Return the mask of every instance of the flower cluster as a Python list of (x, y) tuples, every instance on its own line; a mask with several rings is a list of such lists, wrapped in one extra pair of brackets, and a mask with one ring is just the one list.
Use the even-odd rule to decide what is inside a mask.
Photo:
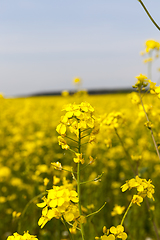
[(111, 128), (115, 128), (116, 129), (124, 122), (124, 118), (122, 113), (120, 112), (112, 112), (109, 114), (108, 115), (103, 121), (103, 124)]
[(113, 216), (120, 215), (124, 212), (125, 208), (124, 206), (120, 206), (116, 204), (114, 207), (113, 211), (111, 212), (111, 216)]
[[(103, 237), (102, 235), (100, 239), (103, 240), (114, 240), (118, 238), (122, 239), (123, 240), (127, 239), (127, 235), (124, 231), (124, 227), (122, 225), (118, 225), (117, 227), (112, 226), (111, 228), (106, 231), (106, 233), (104, 233)], [(97, 236), (95, 239), (99, 239)]]
[(73, 79), (73, 83), (76, 84), (81, 84), (82, 80), (78, 77), (77, 77)]
[(131, 87), (138, 89), (136, 90), (139, 90), (144, 89), (148, 84), (149, 83), (149, 79), (147, 78), (148, 77), (142, 74), (139, 74), (141, 75), (134, 77), (138, 79), (137, 80), (136, 84)]
[(156, 86), (156, 83), (153, 82), (149, 80), (150, 86), (150, 93), (158, 96), (159, 99), (160, 97), (160, 86)]
[(38, 238), (36, 236), (32, 235), (31, 236), (28, 232), (24, 232), (24, 234), (23, 235), (19, 235), (17, 232), (13, 234), (13, 235), (8, 237), (7, 240), (38, 240)]
[(145, 48), (145, 50), (148, 54), (151, 50), (155, 50), (154, 49), (158, 51), (160, 48), (160, 43), (156, 41), (151, 39), (152, 40), (147, 40), (145, 43), (146, 50)]
[(154, 185), (150, 183), (152, 183), (152, 182), (149, 178), (148, 182), (146, 179), (142, 179), (137, 176), (136, 177), (131, 179), (127, 181), (126, 182), (125, 184), (121, 186), (122, 190), (122, 192), (126, 191), (128, 189), (136, 188), (138, 193), (138, 194), (133, 196), (132, 202), (135, 203), (140, 206), (140, 203), (143, 202), (143, 198), (147, 197), (154, 200), (154, 199), (153, 195), (155, 191), (154, 190)]
[(43, 228), (45, 224), (53, 218), (60, 219), (61, 217), (65, 217), (64, 218), (67, 222), (76, 221), (80, 216), (77, 204), (79, 200), (77, 192), (74, 190), (72, 184), (65, 184), (61, 186), (53, 186), (53, 189), (48, 190), (48, 194), (46, 198), (45, 196), (42, 198), (43, 202), (37, 204), (38, 207), (43, 208), (42, 213), (42, 215), (37, 224)]
[[(66, 137), (78, 145), (81, 140), (88, 136), (89, 136), (88, 143), (91, 143), (96, 141), (96, 135), (99, 131), (99, 125), (94, 114), (94, 109), (90, 104), (86, 102), (82, 102), (81, 104), (69, 104), (62, 110), (67, 112), (61, 118), (61, 120), (56, 129), (56, 131), (61, 135), (58, 138), (59, 145), (64, 149), (69, 150), (67, 149), (72, 150), (71, 148), (64, 138)], [(76, 156), (73, 160), (77, 163), (81, 162), (83, 165), (84, 161), (84, 160), (82, 156), (82, 153), (78, 153), (74, 152)], [(73, 136), (72, 138), (68, 136), (70, 132)]]
[[(65, 115), (61, 117), (61, 121), (59, 125), (57, 126), (56, 131), (63, 137), (66, 135), (67, 127), (71, 133), (74, 133), (78, 138), (79, 134), (79, 129), (82, 131), (89, 128), (90, 129), (95, 129), (96, 125), (95, 118), (94, 114), (93, 116), (94, 109), (90, 104), (86, 102), (82, 102), (81, 104), (69, 104), (62, 110), (67, 112)], [(94, 133), (95, 135), (95, 130)]]

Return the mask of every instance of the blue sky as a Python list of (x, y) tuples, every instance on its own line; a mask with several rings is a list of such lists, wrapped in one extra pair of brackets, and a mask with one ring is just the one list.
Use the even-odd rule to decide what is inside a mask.
[[(148, 39), (154, 39), (160, 42), (160, 33), (152, 23), (137, 0), (57, 0), (0, 0), (0, 92), (7, 96), (11, 96), (35, 93), (45, 91), (67, 90), (74, 89), (72, 82), (73, 78), (78, 76), (82, 78), (83, 82), (83, 88), (88, 89), (131, 87), (135, 81), (134, 77), (142, 73), (147, 75), (147, 66), (142, 63), (142, 58), (138, 53), (144, 49), (144, 42)], [(160, 19), (159, 14), (160, 4), (160, 0), (144, 0), (145, 4), (156, 21), (160, 24)], [(153, 81), (157, 81), (158, 75), (155, 68), (160, 67), (160, 62), (158, 59), (153, 66)]]

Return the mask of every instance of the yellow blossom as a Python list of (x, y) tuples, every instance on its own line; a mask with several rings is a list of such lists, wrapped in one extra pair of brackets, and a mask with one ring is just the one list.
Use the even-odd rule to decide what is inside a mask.
[(80, 219), (79, 211), (78, 206), (77, 204), (79, 200), (78, 197), (78, 193), (74, 190), (72, 189), (72, 185), (70, 184), (65, 184), (61, 186), (53, 186), (53, 188), (49, 190), (47, 190), (48, 194), (47, 197), (42, 197), (43, 202), (37, 204), (38, 207), (43, 208), (42, 211), (42, 215), (37, 224), (43, 228), (45, 224), (53, 218), (57, 218), (58, 219), (62, 217), (63, 216), (64, 217), (66, 221), (70, 222), (72, 221), (76, 221), (76, 219)]
[(141, 75), (134, 77), (138, 79), (137, 80), (136, 84), (131, 87), (138, 89), (139, 90), (142, 88), (143, 89), (148, 85), (149, 81), (149, 80), (146, 75), (140, 74)]
[(36, 236), (32, 235), (30, 235), (28, 231), (26, 233), (25, 231), (23, 235), (18, 234), (17, 232), (13, 234), (13, 235), (8, 237), (7, 240), (38, 240), (38, 238)]
[(136, 205), (141, 206), (140, 203), (143, 202), (143, 197), (142, 197), (138, 195), (134, 195), (132, 199), (132, 202), (138, 204)]
[(66, 132), (66, 125), (61, 123), (57, 126), (56, 130), (60, 135), (64, 136)]
[(76, 84), (80, 84), (81, 83), (81, 79), (78, 77), (77, 77), (73, 79), (73, 83)]
[(151, 39), (152, 40), (148, 40), (145, 42), (146, 50), (147, 53), (154, 49), (157, 50), (159, 50), (160, 46), (160, 43), (156, 41)]
[(49, 179), (48, 178), (44, 178), (43, 182), (44, 180), (44, 186), (47, 186), (48, 182), (49, 184)]
[(111, 213), (112, 216), (119, 215), (121, 215), (124, 211), (125, 207), (124, 206), (122, 207), (116, 204), (112, 212)]
[(84, 161), (84, 158), (82, 158), (82, 153), (74, 153), (76, 154), (76, 158), (73, 158), (74, 162), (77, 163), (81, 162), (83, 165)]
[(53, 185), (55, 185), (59, 183), (60, 182), (60, 178), (58, 178), (55, 176), (53, 176)]
[[(94, 115), (94, 109), (89, 103), (85, 102), (81, 102), (81, 104), (74, 104), (76, 103), (71, 104), (67, 104), (62, 110), (66, 112), (65, 113), (62, 117), (61, 115), (61, 120), (56, 129), (56, 131), (61, 135), (58, 138), (59, 145), (64, 149), (74, 151), (70, 147), (68, 143), (68, 141), (72, 141), (78, 145), (80, 140), (86, 137), (88, 137), (88, 143), (96, 142), (96, 136), (94, 135), (97, 135), (99, 131), (99, 125), (98, 121)], [(76, 153), (75, 152), (76, 156), (73, 160), (77, 163), (81, 162), (82, 164), (84, 163), (84, 159), (82, 157), (82, 153)], [(66, 137), (67, 141), (63, 138)], [(71, 135), (70, 137), (69, 135), (69, 131)]]
[(143, 61), (145, 63), (154, 61), (153, 60), (153, 58), (148, 58)]
[(52, 163), (51, 163), (54, 167), (56, 170), (62, 170), (62, 166), (61, 163), (57, 162), (56, 163), (54, 162)]
[(141, 196), (143, 198), (147, 196), (149, 198), (154, 200), (153, 193), (154, 195), (154, 187), (151, 180), (148, 180), (139, 178), (139, 176), (136, 176), (136, 177), (127, 181), (126, 182), (125, 184), (121, 186), (122, 190), (122, 192), (126, 191), (128, 189), (136, 188), (139, 196)]
[(65, 139), (60, 136), (58, 136), (58, 140), (59, 144), (62, 148), (63, 149), (69, 150), (67, 149), (69, 149), (69, 145), (68, 147), (66, 140), (65, 142)]
[(127, 235), (124, 231), (124, 227), (122, 225), (118, 225), (117, 227), (112, 226), (110, 229), (110, 232), (116, 236), (114, 237), (121, 238), (123, 240), (125, 240), (127, 237)]

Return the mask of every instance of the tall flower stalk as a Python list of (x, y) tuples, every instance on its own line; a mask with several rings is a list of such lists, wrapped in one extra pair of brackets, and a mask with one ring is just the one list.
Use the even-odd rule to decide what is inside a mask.
[[(85, 163), (82, 150), (82, 145), (96, 141), (96, 134), (98, 133), (99, 129), (97, 121), (94, 115), (94, 108), (88, 103), (83, 102), (80, 104), (69, 104), (63, 109), (66, 113), (61, 117), (61, 120), (56, 129), (59, 134), (58, 139), (59, 144), (63, 149), (71, 151), (74, 155), (73, 160), (73, 164), (76, 165), (77, 171), (69, 171), (72, 175), (74, 181), (76, 181), (77, 191), (75, 191), (73, 185), (64, 183), (62, 186), (53, 186), (53, 189), (48, 190), (48, 196), (43, 198), (43, 202), (36, 205), (43, 208), (41, 217), (38, 223), (42, 228), (46, 223), (54, 217), (58, 219), (62, 219), (64, 224), (69, 232), (70, 239), (72, 239), (72, 235), (70, 230), (67, 224), (71, 225), (73, 231), (80, 230), (82, 240), (85, 240), (84, 224), (86, 220), (85, 220), (86, 217), (82, 215), (81, 190), (81, 185), (90, 181), (81, 182), (80, 175), (81, 169), (82, 171), (81, 165)], [(52, 163), (55, 169), (60, 170), (64, 170), (60, 162)], [(90, 156), (90, 161), (82, 168), (89, 166), (94, 159)], [(99, 211), (96, 211), (94, 214)]]
[[(79, 200), (78, 205), (80, 216), (82, 215), (81, 206), (81, 191), (80, 176), (80, 162), (78, 162), (77, 167), (77, 188), (78, 196)], [(81, 151), (81, 131), (79, 128), (78, 141), (78, 152), (80, 155)], [(81, 231), (82, 239), (84, 240), (84, 228), (82, 223), (80, 222)]]
[(156, 90), (159, 89), (159, 88), (155, 86), (156, 85), (144, 75), (140, 74), (140, 75), (135, 78), (137, 78), (137, 82), (136, 83), (133, 87), (134, 88), (136, 88), (139, 94), (140, 102), (142, 106), (144, 112), (147, 120), (147, 123), (145, 124), (148, 128), (150, 130), (153, 142), (159, 159), (160, 161), (160, 155), (156, 141), (153, 133), (152, 126), (152, 125), (150, 121), (147, 113), (144, 106), (141, 93), (142, 90), (146, 90), (145, 89), (148, 85), (150, 82), (150, 87), (151, 93), (156, 94)]

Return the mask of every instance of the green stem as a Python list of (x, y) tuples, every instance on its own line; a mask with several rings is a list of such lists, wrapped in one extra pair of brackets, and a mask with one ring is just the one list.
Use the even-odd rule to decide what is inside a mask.
[(137, 174), (134, 169), (132, 162), (132, 160), (130, 156), (130, 155), (126, 149), (122, 140), (116, 128), (114, 128), (115, 130), (115, 132), (120, 142), (127, 157), (130, 163), (132, 170), (135, 176), (136, 174), (137, 176)]
[[(157, 144), (154, 137), (153, 132), (151, 127), (150, 126), (150, 130), (153, 142), (157, 153), (159, 159), (160, 159), (160, 155)], [(139, 89), (139, 95), (142, 107), (146, 117), (146, 118), (149, 123), (149, 118), (144, 106), (141, 95), (141, 91)]]
[(157, 28), (160, 32), (160, 27), (158, 25), (151, 16), (147, 9), (141, 0), (138, 0), (144, 9), (148, 16), (152, 22)]
[[(152, 61), (149, 61), (148, 64), (148, 77), (151, 81), (152, 77)], [(152, 58), (152, 51), (151, 51), (147, 54), (149, 54), (149, 58)]]
[(82, 182), (79, 184), (84, 184), (92, 182), (97, 182), (100, 178), (101, 180), (101, 178), (103, 174), (102, 172), (102, 174), (98, 176), (94, 179), (88, 181)]
[(45, 195), (47, 192), (44, 192), (40, 194), (31, 199), (26, 205), (23, 211), (22, 212), (21, 217), (20, 215), (20, 219), (18, 225), (18, 232), (21, 232), (21, 226), (22, 220), (30, 204), (36, 200), (37, 199)]
[(150, 206), (147, 198), (145, 198), (145, 200), (149, 214), (150, 214), (150, 218), (152, 222), (155, 233), (157, 240), (160, 240), (160, 237), (158, 231), (158, 227), (154, 217), (154, 214), (153, 213), (151, 214)]
[(64, 217), (63, 216), (62, 214), (63, 223), (65, 226), (69, 234), (71, 240), (73, 240), (72, 234), (71, 233), (69, 229), (66, 221)]
[(92, 213), (87, 215), (86, 217), (89, 217), (94, 215), (101, 211), (105, 206), (106, 205), (106, 201), (101, 208), (96, 211)]
[(69, 148), (68, 150), (74, 152), (76, 155), (76, 153), (73, 149)]
[(124, 214), (124, 215), (121, 221), (120, 225), (123, 225), (123, 223), (125, 219), (127, 214), (133, 203), (132, 204), (132, 199), (125, 213)]
[[(80, 181), (80, 161), (77, 165), (77, 188), (78, 196), (79, 200), (78, 205), (80, 216), (82, 215), (81, 206), (81, 196)], [(81, 153), (81, 131), (79, 128), (79, 132), (78, 147), (78, 153)], [(81, 231), (82, 239), (84, 240), (84, 230), (83, 225), (80, 221)]]

